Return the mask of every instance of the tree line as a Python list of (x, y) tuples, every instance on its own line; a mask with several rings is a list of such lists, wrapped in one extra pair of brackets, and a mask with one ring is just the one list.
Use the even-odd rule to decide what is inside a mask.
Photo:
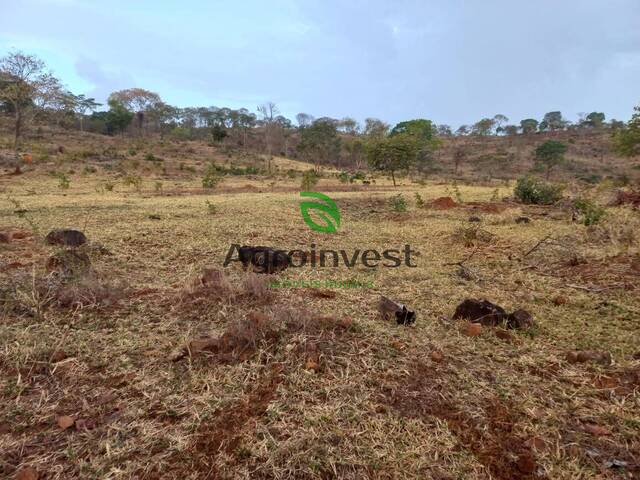
[(110, 93), (106, 106), (82, 94), (77, 95), (67, 90), (59, 79), (49, 72), (44, 62), (33, 55), (15, 51), (0, 59), (0, 113), (12, 118), (16, 152), (29, 123), (36, 120), (53, 124), (59, 127), (108, 135), (144, 135), (153, 134), (180, 140), (207, 140), (214, 143), (253, 149), (269, 156), (282, 155), (301, 158), (316, 164), (341, 164), (361, 168), (366, 163), (375, 168), (391, 172), (411, 166), (425, 167), (429, 165), (433, 155), (443, 138), (457, 136), (475, 136), (480, 137), (521, 135), (577, 129), (611, 129), (619, 154), (636, 155), (640, 144), (640, 106), (629, 123), (616, 120), (607, 121), (604, 112), (581, 114), (577, 122), (570, 122), (558, 111), (547, 112), (541, 120), (530, 118), (521, 120), (518, 124), (510, 124), (508, 118), (501, 114), (482, 119), (471, 125), (462, 125), (454, 131), (450, 126), (421, 119), (401, 122), (392, 127), (378, 118), (367, 118), (362, 124), (350, 117), (335, 119), (328, 117), (316, 118), (306, 113), (296, 114), (295, 123), (281, 114), (276, 104), (269, 102), (258, 106), (254, 113), (245, 108), (235, 109), (223, 107), (193, 107), (181, 108), (167, 104), (157, 93), (140, 88), (131, 88)]

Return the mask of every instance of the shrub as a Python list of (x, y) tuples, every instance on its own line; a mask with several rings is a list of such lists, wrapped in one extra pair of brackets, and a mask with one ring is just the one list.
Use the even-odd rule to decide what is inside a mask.
[(163, 188), (163, 183), (160, 181), (156, 181), (154, 184), (154, 188), (155, 192), (159, 193), (162, 192)]
[(61, 172), (60, 172), (56, 174), (56, 178), (57, 177), (59, 182), (58, 185), (59, 188), (65, 190), (70, 188), (70, 181), (69, 177), (65, 174)]
[(208, 200), (206, 200), (205, 203), (207, 207), (207, 210), (210, 215), (213, 215), (217, 213), (217, 209), (216, 205), (212, 203)]
[(348, 172), (343, 171), (339, 174), (338, 175), (338, 179), (339, 179), (341, 183), (348, 183), (351, 181), (352, 183), (352, 180)]
[(389, 204), (392, 209), (397, 212), (405, 212), (407, 209), (407, 202), (402, 194), (398, 194), (393, 196), (389, 200)]
[(555, 185), (530, 177), (523, 177), (518, 179), (514, 190), (514, 194), (517, 200), (523, 203), (530, 204), (539, 204), (546, 205), (556, 203), (562, 196), (562, 187)]
[(135, 175), (128, 175), (124, 177), (123, 182), (124, 185), (134, 187), (138, 192), (141, 188), (142, 184), (142, 180), (141, 176)]
[(203, 188), (211, 189), (215, 188), (217, 184), (221, 181), (221, 177), (218, 174), (217, 168), (216, 168), (215, 164), (211, 163), (208, 167), (204, 177), (202, 181)]
[(302, 191), (308, 191), (318, 183), (318, 177), (315, 171), (311, 170), (303, 173), (301, 184)]
[(423, 208), (425, 204), (424, 200), (418, 192), (416, 192), (415, 195), (416, 207), (419, 208)]
[(575, 210), (581, 217), (581, 223), (588, 226), (597, 224), (605, 214), (605, 209), (589, 199), (577, 198), (574, 202), (573, 206)]

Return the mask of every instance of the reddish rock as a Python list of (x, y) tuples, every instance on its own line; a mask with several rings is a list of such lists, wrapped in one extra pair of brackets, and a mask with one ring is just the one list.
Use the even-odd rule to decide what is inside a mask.
[(478, 323), (473, 323), (465, 322), (460, 329), (461, 333), (467, 336), (472, 337), (479, 336), (482, 332), (482, 325)]

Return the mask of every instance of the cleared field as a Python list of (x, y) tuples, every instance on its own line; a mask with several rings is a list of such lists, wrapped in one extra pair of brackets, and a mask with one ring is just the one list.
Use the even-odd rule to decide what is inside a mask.
[[(148, 179), (142, 192), (120, 186), (106, 192), (102, 173), (73, 182), (68, 190), (57, 189), (58, 179), (31, 174), (0, 179), (0, 231), (21, 233), (0, 247), (0, 278), (4, 297), (0, 322), (0, 473), (9, 477), (30, 466), (49, 479), (90, 478), (480, 478), (636, 478), (640, 471), (640, 368), (639, 363), (640, 305), (639, 214), (627, 207), (610, 207), (602, 224), (590, 228), (571, 222), (571, 212), (558, 207), (528, 207), (500, 200), (511, 193), (510, 186), (479, 187), (426, 184), (391, 188), (384, 179), (371, 186), (348, 187), (326, 179), (313, 189), (327, 193), (337, 202), (343, 219), (336, 234), (315, 233), (301, 220), (297, 180), (270, 185), (268, 178), (227, 180), (212, 193), (204, 193), (196, 180), (182, 179), (154, 190)], [(334, 289), (268, 289), (236, 264), (222, 266), (231, 244), (267, 245), (285, 249), (365, 251), (412, 248), (416, 267), (355, 267), (291, 268), (274, 277), (310, 281), (359, 280), (372, 288)], [(40, 289), (48, 257), (58, 250), (41, 242), (49, 229), (80, 228), (91, 241), (85, 250), (95, 271), (92, 285), (77, 287), (65, 303), (56, 291)], [(484, 327), (478, 336), (467, 336), (464, 323), (450, 318), (464, 298), (487, 298), (511, 311), (522, 307), (533, 314), (537, 326), (523, 332)], [(418, 316), (415, 326), (403, 327), (381, 320), (376, 308), (380, 294), (407, 304)], [(192, 350), (178, 354), (194, 338), (205, 335), (215, 338), (226, 332), (226, 342), (243, 341), (242, 349)], [(612, 365), (567, 362), (567, 353), (574, 350), (605, 350), (613, 357)], [(406, 213), (392, 210), (388, 198), (401, 192), (409, 204)], [(205, 268), (222, 269), (226, 279), (210, 283), (200, 278)], [(444, 210), (433, 207), (431, 199), (451, 195), (459, 205)], [(419, 193), (427, 205), (417, 208), (414, 193)], [(515, 223), (519, 216), (528, 216), (530, 224)]]

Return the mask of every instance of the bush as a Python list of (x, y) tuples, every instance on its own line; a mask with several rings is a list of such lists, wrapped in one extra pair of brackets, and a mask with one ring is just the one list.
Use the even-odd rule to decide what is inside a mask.
[(536, 179), (532, 177), (521, 177), (517, 182), (514, 191), (515, 198), (523, 203), (530, 204), (537, 204), (546, 205), (556, 203), (562, 196), (562, 187)]
[(304, 172), (302, 178), (301, 187), (303, 191), (310, 191), (318, 182), (318, 177), (315, 171), (312, 170)]
[(61, 172), (60, 172), (56, 174), (56, 178), (57, 177), (59, 182), (58, 184), (59, 188), (65, 190), (70, 188), (70, 181), (69, 177), (65, 174)]
[(140, 191), (142, 186), (142, 180), (141, 176), (135, 175), (128, 175), (123, 178), (123, 182), (122, 182), (124, 186), (129, 186), (133, 187), (138, 191)]
[(425, 205), (425, 203), (423, 199), (419, 193), (417, 191), (415, 194), (416, 207), (419, 208), (423, 208)]
[(208, 168), (202, 181), (203, 188), (213, 189), (221, 181), (221, 177), (218, 174), (217, 168), (216, 168), (215, 164), (211, 163)]
[(573, 205), (575, 210), (581, 217), (581, 223), (588, 226), (597, 224), (605, 214), (605, 209), (589, 199), (579, 198), (575, 200)]
[(389, 200), (389, 204), (392, 209), (397, 212), (405, 212), (407, 209), (407, 202), (402, 194), (398, 194), (393, 196)]

